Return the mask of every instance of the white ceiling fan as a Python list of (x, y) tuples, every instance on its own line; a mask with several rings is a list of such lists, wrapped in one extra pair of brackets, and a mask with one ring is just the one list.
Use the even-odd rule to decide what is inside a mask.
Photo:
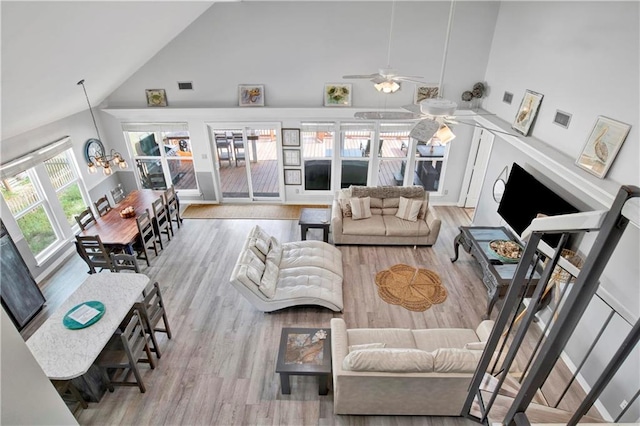
[(387, 57), (387, 68), (380, 68), (377, 73), (369, 74), (345, 75), (341, 78), (348, 79), (369, 79), (374, 83), (374, 87), (379, 91), (385, 93), (394, 93), (400, 89), (400, 82), (409, 82), (421, 84), (425, 84), (425, 82), (421, 80), (424, 77), (416, 76), (407, 76), (399, 75), (397, 70), (390, 67), (391, 51), (391, 45), (393, 30), (393, 25), (395, 9), (395, 1), (393, 1), (392, 5)]
[[(374, 120), (420, 120), (409, 133), (412, 138), (425, 142), (438, 142), (442, 144), (447, 143), (455, 137), (447, 125), (454, 124), (463, 124), (475, 127), (486, 128), (476, 123), (466, 122), (461, 120), (477, 115), (495, 115), (493, 114), (474, 114), (463, 117), (454, 115), (458, 106), (456, 102), (442, 98), (426, 99), (418, 104), (413, 104), (402, 106), (406, 111), (401, 112), (395, 111), (368, 111), (355, 113), (354, 118)], [(455, 0), (452, 0), (451, 4), (443, 54), (441, 73), (438, 86), (442, 91), (451, 30), (455, 7)], [(487, 129), (493, 132), (502, 133), (514, 136), (513, 134), (492, 129)], [(410, 80), (414, 78), (422, 77), (408, 77), (409, 81), (420, 83), (424, 82)]]

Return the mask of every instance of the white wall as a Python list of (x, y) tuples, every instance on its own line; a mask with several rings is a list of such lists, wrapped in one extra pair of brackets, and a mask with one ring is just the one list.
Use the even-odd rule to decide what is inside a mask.
[[(188, 121), (191, 130), (196, 172), (210, 172), (214, 169), (207, 134), (202, 131), (206, 123), (221, 121), (281, 121), (284, 127), (299, 127), (301, 120), (340, 119), (349, 120), (355, 112), (322, 107), (322, 92), (325, 82), (349, 82), (353, 84), (353, 107), (369, 109), (396, 108), (413, 102), (415, 85), (407, 83), (394, 95), (386, 95), (376, 92), (368, 80), (343, 80), (341, 75), (373, 73), (386, 66), (391, 2), (246, 2), (248, 3), (217, 3), (170, 43), (108, 98), (108, 112), (119, 119), (105, 121), (109, 135), (121, 134), (119, 122), (165, 120)], [(450, 2), (396, 2), (390, 62), (402, 74), (423, 76), (426, 82), (439, 81)], [(499, 4), (495, 2), (462, 2), (456, 5), (444, 85), (444, 94), (456, 100), (484, 75)], [(433, 197), (434, 202), (455, 203), (458, 199), (472, 133), (468, 127), (458, 126), (456, 144), (452, 145), (441, 197)], [(238, 108), (237, 85), (243, 83), (265, 84), (266, 108)], [(149, 88), (164, 88), (167, 92), (169, 108), (146, 108), (145, 90)], [(322, 201), (307, 195), (295, 195), (293, 187), (287, 186), (286, 202)], [(193, 81), (194, 91), (178, 91), (176, 81)], [(247, 20), (248, 15), (261, 18)]]
[[(639, 2), (503, 2), (500, 9), (485, 79), (492, 89), (483, 106), (499, 116), (491, 121), (508, 130), (526, 88), (545, 94), (531, 137), (512, 138), (497, 135), (492, 151), (488, 171), (474, 220), (474, 225), (503, 225), (492, 196), (491, 186), (505, 165), (517, 162), (561, 195), (582, 208), (599, 209), (608, 208), (620, 184), (640, 185), (638, 130), (640, 126), (640, 113), (638, 100), (640, 67), (639, 30)], [(614, 306), (632, 317), (640, 316), (640, 266), (640, 230), (630, 225), (601, 277), (600, 291)], [(599, 179), (576, 167), (574, 162), (582, 148), (599, 114), (633, 125), (631, 131), (605, 179)], [(623, 399), (629, 400), (640, 386), (639, 360), (636, 354), (625, 364), (624, 373), (617, 376), (600, 399), (605, 408), (614, 416), (620, 412), (619, 405)], [(596, 302), (590, 307), (565, 351), (577, 366), (601, 324), (602, 311)], [(592, 384), (620, 340), (623, 327), (616, 325), (613, 333), (607, 332), (589, 360), (582, 374), (586, 384)], [(552, 123), (556, 108), (573, 114), (569, 129), (564, 129)], [(596, 235), (586, 235), (579, 246), (579, 252), (588, 253)], [(637, 400), (623, 420), (634, 421), (640, 413), (640, 404)], [(514, 102), (510, 105), (501, 102), (504, 90), (514, 93)]]
[(14, 425), (77, 425), (77, 422), (35, 359), (3, 308), (0, 316), (1, 332), (1, 360), (0, 379), (2, 383), (1, 404), (0, 410), (1, 414), (0, 423), (7, 426)]
[[(640, 57), (639, 2), (521, 2), (502, 2), (500, 9), (486, 75), (491, 91), (484, 103), (484, 107), (510, 123), (513, 121), (525, 90), (529, 89), (545, 95), (531, 134), (575, 159), (579, 156), (599, 114), (630, 124), (632, 128), (606, 178), (621, 183), (640, 185), (640, 172), (637, 166), (640, 155), (640, 104), (637, 99), (640, 93), (639, 64)], [(557, 109), (573, 114), (568, 130), (552, 123)], [(502, 102), (503, 91), (514, 93), (514, 99), (511, 105)]]

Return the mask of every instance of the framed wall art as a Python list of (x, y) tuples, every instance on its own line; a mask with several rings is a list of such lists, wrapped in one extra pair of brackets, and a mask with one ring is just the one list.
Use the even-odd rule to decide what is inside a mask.
[(301, 185), (302, 183), (302, 177), (301, 170), (299, 169), (284, 169), (284, 181), (285, 185)]
[(239, 106), (264, 106), (264, 85), (238, 85)]
[(594, 127), (583, 149), (576, 162), (577, 165), (598, 177), (602, 179), (606, 175), (628, 134), (632, 126), (603, 116), (598, 116)]
[(283, 157), (283, 162), (284, 166), (300, 166), (301, 164), (300, 150), (296, 149), (283, 149), (284, 159)]
[(522, 100), (514, 121), (512, 127), (515, 130), (525, 136), (528, 136), (536, 117), (543, 98), (542, 94), (534, 92), (530, 90), (526, 90), (525, 94)]
[(167, 102), (166, 93), (164, 89), (146, 89), (147, 106), (152, 107), (167, 107)]
[(282, 137), (283, 135), (282, 142), (283, 146), (300, 146), (300, 129), (294, 128), (282, 128)]
[(324, 106), (351, 106), (352, 100), (352, 84), (330, 83), (324, 85)]
[(433, 99), (438, 98), (439, 92), (439, 88), (437, 84), (431, 84), (424, 86), (416, 86), (414, 98), (414, 103), (418, 104), (422, 101), (428, 99)]

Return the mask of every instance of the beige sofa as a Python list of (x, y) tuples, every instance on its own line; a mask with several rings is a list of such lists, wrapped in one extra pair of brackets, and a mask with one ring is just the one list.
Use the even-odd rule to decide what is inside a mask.
[[(471, 329), (425, 329), (421, 330), (399, 329), (347, 329), (344, 320), (335, 317), (331, 322), (334, 414), (367, 415), (407, 415), (460, 416), (467, 394), (467, 390), (482, 352), (483, 342), (488, 340), (494, 321), (483, 321), (475, 331)], [(384, 349), (353, 345), (384, 345)]]
[(308, 305), (316, 305), (326, 307), (334, 311), (342, 311), (343, 307), (342, 285), (343, 281), (342, 253), (332, 245), (319, 241), (280, 242), (256, 225), (248, 235), (230, 277), (230, 282), (250, 303), (263, 312), (269, 312), (293, 306)]
[[(422, 245), (431, 246), (436, 242), (441, 226), (441, 220), (437, 218), (433, 209), (429, 204), (429, 193), (419, 186), (405, 187), (376, 187), (352, 186), (339, 192), (337, 198), (333, 201), (331, 222), (334, 244), (373, 245)], [(417, 220), (413, 221), (396, 217), (401, 197), (422, 200), (422, 205)], [(351, 210), (351, 200), (369, 197), (371, 217), (354, 221)]]

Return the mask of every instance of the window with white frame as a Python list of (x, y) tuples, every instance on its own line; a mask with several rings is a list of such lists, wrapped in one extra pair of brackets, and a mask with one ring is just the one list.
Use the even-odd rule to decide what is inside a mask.
[(73, 235), (73, 230), (77, 228), (74, 217), (90, 203), (72, 152), (70, 139), (66, 137), (43, 148), (0, 166), (0, 191), (11, 214), (15, 220), (36, 260), (41, 260), (51, 254), (54, 247)]
[(138, 124), (126, 123), (122, 125), (131, 156), (136, 166), (136, 174), (141, 188), (163, 190), (173, 185), (180, 190), (199, 190), (193, 160), (193, 155), (187, 123), (142, 123)]

